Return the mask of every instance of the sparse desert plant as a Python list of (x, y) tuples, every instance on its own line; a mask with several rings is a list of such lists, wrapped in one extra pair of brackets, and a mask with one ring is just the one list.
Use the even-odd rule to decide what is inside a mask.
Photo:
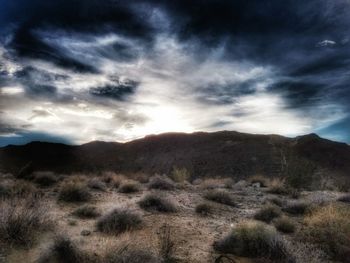
[(295, 224), (290, 218), (286, 217), (280, 217), (275, 220), (274, 224), (277, 230), (278, 230), (283, 233), (292, 233), (294, 232), (296, 227)]
[(149, 189), (167, 190), (174, 190), (175, 188), (175, 186), (173, 182), (168, 178), (163, 177), (159, 176), (154, 176), (150, 181), (149, 185)]
[(350, 194), (345, 194), (347, 195), (344, 195), (338, 198), (338, 201), (346, 203), (350, 203)]
[(87, 185), (88, 185), (89, 188), (95, 190), (100, 191), (104, 191), (106, 190), (106, 186), (104, 182), (103, 182), (98, 178), (94, 178), (90, 180), (89, 180)]
[(115, 249), (107, 253), (103, 258), (101, 262), (106, 263), (165, 263), (161, 259), (156, 256), (149, 250), (137, 248), (131, 248), (131, 250), (128, 246), (124, 246), (117, 249)]
[(91, 195), (86, 185), (85, 184), (77, 183), (66, 183), (62, 185), (59, 193), (58, 198), (59, 201), (70, 202), (85, 202), (90, 200), (91, 199)]
[(200, 187), (203, 189), (211, 190), (219, 188), (226, 188), (225, 185), (225, 179), (217, 178), (206, 178), (201, 182)]
[(38, 185), (42, 187), (49, 187), (57, 183), (58, 181), (57, 177), (54, 173), (50, 172), (37, 172), (33, 174), (33, 182)]
[(185, 181), (189, 181), (191, 176), (190, 172), (185, 168), (174, 167), (170, 176), (172, 180), (178, 183), (184, 183)]
[(218, 190), (211, 190), (205, 194), (205, 198), (208, 200), (223, 204), (230, 206), (236, 206), (236, 205), (233, 199), (230, 194), (224, 191)]
[(160, 255), (162, 259), (162, 262), (170, 263), (173, 262), (177, 262), (174, 256), (175, 250), (175, 245), (171, 237), (171, 229), (169, 225), (168, 224), (164, 224), (161, 229), (159, 236), (160, 251)]
[(208, 216), (209, 215), (213, 212), (213, 208), (212, 205), (211, 205), (207, 203), (200, 203), (202, 204), (198, 204), (195, 209), (195, 212), (200, 215), (204, 216)]
[(287, 187), (286, 187), (283, 179), (279, 179), (275, 178), (276, 179), (271, 180), (269, 184), (268, 194), (269, 193), (281, 195), (287, 195), (289, 192)]
[(117, 234), (117, 235), (123, 232), (136, 229), (140, 227), (142, 223), (142, 219), (140, 215), (136, 213), (131, 212), (127, 210), (117, 209), (115, 209), (110, 212), (100, 217), (97, 221), (96, 226), (99, 231), (104, 233), (111, 234)]
[(118, 191), (121, 193), (134, 193), (140, 191), (140, 187), (139, 184), (132, 182), (128, 182), (123, 184), (119, 187)]
[(256, 183), (260, 184), (260, 187), (267, 187), (269, 183), (268, 177), (267, 179), (265, 176), (258, 174), (259, 175), (255, 175), (248, 178), (248, 182), (251, 184), (258, 184)]
[(25, 197), (35, 195), (39, 195), (38, 189), (32, 184), (29, 182), (22, 180), (18, 180), (12, 185), (11, 190), (12, 196), (19, 197)]
[(330, 256), (334, 259), (343, 262), (349, 262), (350, 248), (350, 207), (331, 204), (327, 206), (318, 207), (305, 217), (304, 222), (306, 226), (301, 233), (307, 241), (317, 244)]
[(255, 219), (258, 220), (263, 221), (267, 223), (271, 222), (274, 219), (280, 216), (281, 214), (280, 208), (277, 207), (272, 205), (270, 205), (260, 209), (254, 216)]
[(18, 173), (16, 175), (17, 178), (22, 179), (29, 179), (34, 171), (34, 170), (32, 162), (29, 162), (27, 163), (19, 169)]
[(292, 201), (294, 202), (289, 202), (286, 206), (282, 208), (282, 210), (290, 214), (297, 215), (302, 215), (306, 213), (309, 209), (310, 208), (310, 204), (304, 201)]
[(1, 183), (0, 186), (0, 199), (2, 198), (6, 198), (11, 196), (12, 192), (11, 190), (11, 186), (7, 184), (3, 183)]
[(135, 173), (137, 174), (133, 174), (132, 173), (131, 178), (134, 180), (139, 182), (140, 183), (144, 184), (149, 182), (150, 178), (150, 176), (146, 174), (142, 173)]
[(143, 199), (139, 201), (139, 206), (143, 209), (147, 211), (156, 211), (160, 212), (169, 213), (176, 212), (177, 210), (175, 205), (167, 199), (164, 197), (158, 194), (147, 194)]
[(43, 232), (49, 229), (52, 224), (47, 212), (47, 208), (44, 203), (34, 197), (30, 198), (24, 199), (15, 198), (4, 200), (0, 202), (0, 240), (5, 243), (10, 245), (31, 246), (37, 237), (38, 233)]
[(214, 249), (220, 252), (232, 254), (245, 257), (260, 258), (265, 258), (280, 262), (294, 262), (291, 255), (289, 254), (285, 240), (278, 234), (274, 228), (259, 222), (243, 222), (233, 228), (231, 233), (221, 240), (214, 243)]
[(52, 244), (41, 254), (36, 262), (39, 263), (55, 262), (56, 263), (88, 263), (93, 262), (87, 253), (83, 253), (76, 245), (75, 243), (65, 236), (56, 236), (54, 239)]
[(76, 217), (89, 219), (91, 218), (95, 218), (101, 215), (97, 207), (92, 205), (84, 205), (77, 208), (77, 209), (73, 211), (72, 215), (76, 216)]

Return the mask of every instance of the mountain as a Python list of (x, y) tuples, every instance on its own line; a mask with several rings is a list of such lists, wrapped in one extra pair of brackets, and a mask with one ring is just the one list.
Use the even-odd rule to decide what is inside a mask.
[(169, 173), (174, 167), (187, 168), (194, 177), (209, 176), (230, 176), (239, 178), (258, 173), (274, 176), (282, 175), (289, 166), (299, 160), (310, 162), (319, 170), (326, 171), (332, 174), (338, 174), (350, 176), (350, 146), (344, 143), (335, 142), (321, 138), (315, 134), (311, 134), (292, 138), (275, 135), (260, 135), (240, 133), (231, 131), (222, 131), (211, 133), (199, 132), (190, 134), (180, 133), (170, 133), (148, 136), (144, 138), (125, 143), (95, 141), (78, 146), (73, 146), (55, 143), (33, 142), (26, 145), (16, 146), (12, 145), (0, 148), (0, 171), (16, 173), (23, 167), (28, 164), (35, 170), (50, 170), (62, 173), (112, 171), (123, 173), (143, 172), (148, 173)]

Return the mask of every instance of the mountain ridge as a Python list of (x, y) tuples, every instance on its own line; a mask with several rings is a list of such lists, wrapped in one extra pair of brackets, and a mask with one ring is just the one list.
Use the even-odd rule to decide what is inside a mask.
[(257, 173), (261, 173), (273, 176), (282, 175), (286, 165), (292, 160), (304, 159), (314, 163), (317, 168), (325, 169), (331, 173), (349, 176), (350, 172), (350, 145), (321, 138), (316, 134), (309, 134), (292, 138), (273, 134), (269, 135), (250, 134), (233, 131), (218, 131), (220, 132), (168, 133), (156, 135), (149, 135), (143, 138), (123, 143), (113, 142), (94, 141), (80, 145), (69, 145), (60, 143), (38, 142), (32, 142), (25, 145), (10, 145), (0, 148), (0, 171), (15, 173), (22, 167), (31, 162), (34, 170), (50, 170), (64, 173), (113, 171), (123, 173), (170, 173), (173, 167), (182, 167), (188, 169), (194, 177), (209, 176), (228, 176), (240, 178)]

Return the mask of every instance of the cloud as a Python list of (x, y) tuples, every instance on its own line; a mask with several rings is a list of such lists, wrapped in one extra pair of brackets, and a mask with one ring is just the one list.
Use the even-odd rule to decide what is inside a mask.
[(138, 0), (130, 2), (109, 0), (105, 1), (89, 0), (32, 1), (14, 0), (10, 4), (6, 1), (0, 14), (0, 20), (3, 26), (0, 32), (0, 119), (3, 129), (16, 135), (31, 134), (25, 138), (35, 138), (41, 134), (46, 138), (49, 133), (78, 144), (92, 140), (114, 140), (125, 141), (153, 133), (173, 131), (212, 131), (226, 129), (257, 133), (279, 133), (292, 136), (337, 127), (343, 131), (347, 129), (346, 125), (332, 126), (348, 120), (350, 92), (349, 85), (350, 47), (347, 40), (350, 29), (350, 10), (348, 1), (312, 0), (306, 2), (269, 0), (235, 1), (192, 1), (178, 0), (174, 1)]

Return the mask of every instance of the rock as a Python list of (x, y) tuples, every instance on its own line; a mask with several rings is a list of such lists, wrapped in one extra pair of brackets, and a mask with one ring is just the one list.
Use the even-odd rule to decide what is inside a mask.
[(255, 182), (257, 183), (253, 183), (252, 186), (252, 187), (256, 188), (260, 188), (261, 186), (260, 182)]
[(87, 230), (82, 230), (81, 233), (82, 236), (89, 236), (91, 233), (91, 231)]

